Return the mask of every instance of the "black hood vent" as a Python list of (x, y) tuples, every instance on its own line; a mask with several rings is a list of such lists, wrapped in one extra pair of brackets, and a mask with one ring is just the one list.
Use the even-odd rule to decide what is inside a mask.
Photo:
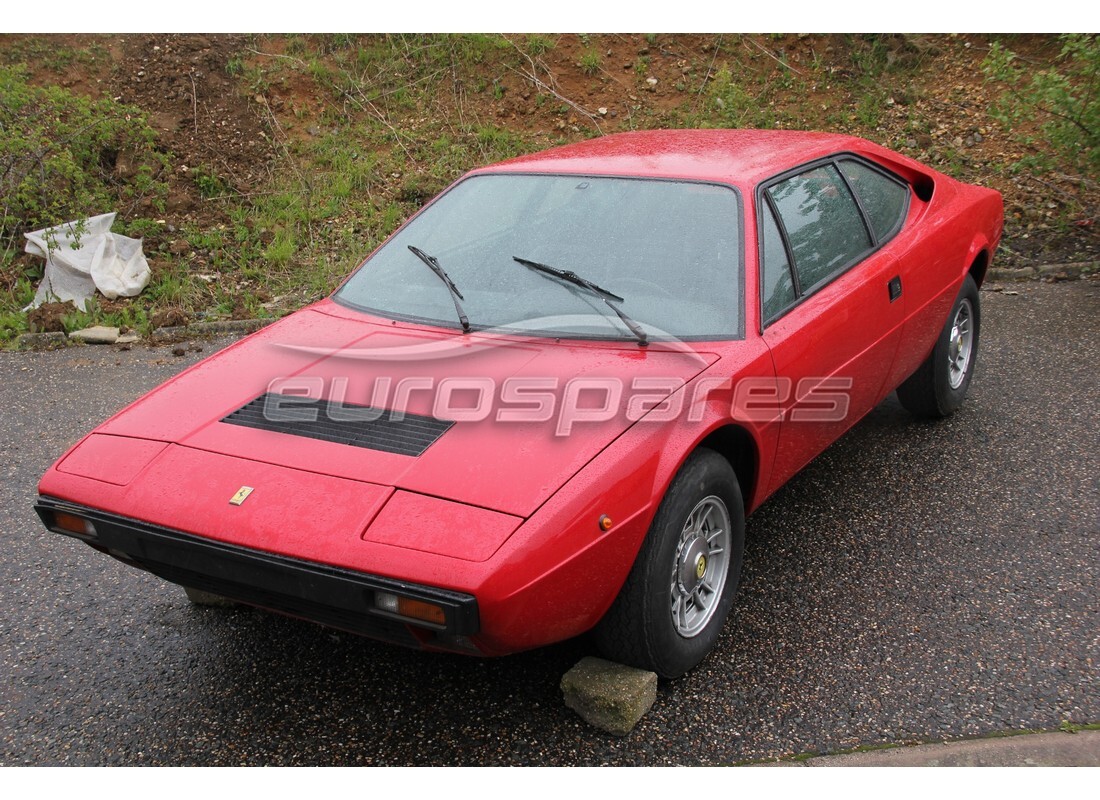
[(419, 456), (455, 423), (424, 416), (345, 403), (335, 404), (327, 400), (314, 400), (271, 393), (265, 393), (224, 418), (220, 422), (409, 456)]

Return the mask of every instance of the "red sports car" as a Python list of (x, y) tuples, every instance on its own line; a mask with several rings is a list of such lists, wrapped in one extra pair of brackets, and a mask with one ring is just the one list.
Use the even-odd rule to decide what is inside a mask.
[(625, 133), (565, 146), (470, 172), (406, 222), (332, 295), (203, 361), (123, 410), (77, 443), (41, 479), (37, 509), (46, 526), (177, 584), (409, 647), (489, 656), (534, 648), (590, 631), (607, 657), (675, 678), (696, 665), (712, 649), (737, 592), (746, 516), (892, 391), (918, 417), (946, 416), (961, 405), (974, 371), (980, 324), (978, 291), (1003, 228), (1002, 200), (996, 192), (955, 181), (902, 155), (850, 136), (800, 132), (704, 130)]

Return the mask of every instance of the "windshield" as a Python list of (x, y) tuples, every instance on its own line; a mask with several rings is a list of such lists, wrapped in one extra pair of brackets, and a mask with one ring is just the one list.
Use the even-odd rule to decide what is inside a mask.
[(459, 328), (453, 294), (424, 258), (430, 256), (452, 281), (472, 328), (505, 327), (565, 336), (632, 339), (637, 336), (598, 292), (522, 264), (524, 260), (575, 274), (622, 299), (613, 303), (652, 338), (738, 338), (741, 331), (740, 213), (737, 193), (728, 186), (682, 181), (555, 175), (498, 174), (469, 177), (436, 200), (365, 262), (336, 295), (337, 301), (388, 317)]

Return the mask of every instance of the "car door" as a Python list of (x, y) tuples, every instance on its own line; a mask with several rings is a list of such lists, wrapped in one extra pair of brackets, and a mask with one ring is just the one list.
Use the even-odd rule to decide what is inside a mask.
[(886, 244), (899, 231), (907, 209), (908, 188), (899, 181), (856, 157), (840, 156), (814, 163), (770, 181), (756, 193), (760, 254), (761, 315), (764, 341), (770, 349), (778, 379), (776, 399), (781, 413), (781, 426), (772, 480), (773, 491), (835, 440), (881, 400), (900, 337), (904, 316), (905, 297), (896, 259)]

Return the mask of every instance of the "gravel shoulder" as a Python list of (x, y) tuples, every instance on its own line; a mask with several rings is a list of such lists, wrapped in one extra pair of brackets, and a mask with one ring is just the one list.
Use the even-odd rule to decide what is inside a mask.
[(948, 743), (931, 744), (778, 763), (773, 766), (834, 767), (1100, 767), (1100, 731), (1088, 730), (1074, 733), (1056, 732), (1028, 735), (1000, 737)]

